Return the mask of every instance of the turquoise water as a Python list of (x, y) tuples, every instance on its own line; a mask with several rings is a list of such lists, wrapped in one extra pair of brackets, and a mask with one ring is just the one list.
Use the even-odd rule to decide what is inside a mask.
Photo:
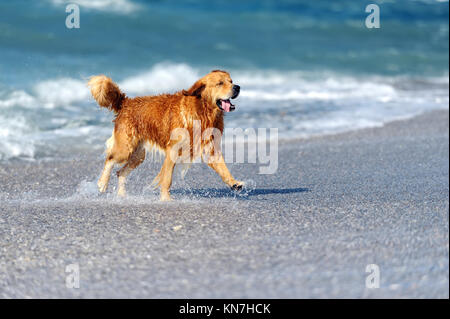
[[(66, 0), (42, 1), (0, 1), (0, 159), (45, 157), (74, 139), (81, 139), (86, 146), (98, 145), (111, 132), (111, 115), (95, 106), (84, 83), (90, 75), (104, 73), (114, 78), (130, 96), (174, 91), (189, 86), (197, 78), (212, 69), (220, 68), (229, 70), (235, 82), (242, 86), (242, 95), (237, 101), (237, 111), (227, 116), (227, 127), (278, 127), (281, 138), (294, 138), (380, 125), (394, 119), (408, 117), (430, 109), (448, 108), (449, 22), (449, 7), (447, 1), (359, 1), (351, 0), (329, 1), (183, 1), (89, 0), (69, 1), (80, 5), (80, 29), (66, 29)], [(376, 2), (380, 7), (381, 29), (367, 29), (364, 23), (367, 15), (365, 6)]]

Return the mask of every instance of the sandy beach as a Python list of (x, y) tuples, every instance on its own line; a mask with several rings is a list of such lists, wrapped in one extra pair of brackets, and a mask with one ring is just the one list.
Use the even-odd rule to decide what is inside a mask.
[[(449, 298), (449, 111), (434, 111), (409, 120), (393, 122), (381, 127), (322, 137), (280, 142), (278, 172), (272, 175), (259, 175), (255, 164), (233, 164), (229, 166), (235, 177), (249, 182), (250, 188), (237, 195), (228, 190), (211, 170), (203, 164), (194, 165), (183, 181), (177, 173), (172, 189), (173, 203), (158, 202), (158, 194), (147, 187), (162, 164), (147, 161), (132, 174), (128, 183), (129, 195), (126, 199), (116, 199), (113, 188), (117, 181), (114, 175), (108, 194), (101, 196), (96, 193), (95, 183), (102, 166), (103, 157), (97, 149), (76, 158), (73, 153), (64, 160), (10, 161), (0, 163), (0, 298), (75, 298), (79, 297), (150, 298)], [(80, 270), (80, 289), (66, 288), (66, 265), (77, 264)], [(375, 263), (380, 269), (380, 288), (366, 289), (366, 267)]]

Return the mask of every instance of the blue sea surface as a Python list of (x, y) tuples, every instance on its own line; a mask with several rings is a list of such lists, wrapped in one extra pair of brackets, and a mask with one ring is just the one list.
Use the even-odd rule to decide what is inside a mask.
[[(47, 157), (68, 145), (68, 141), (79, 140), (88, 148), (102, 143), (112, 130), (111, 114), (95, 105), (85, 84), (89, 76), (102, 73), (112, 77), (128, 95), (133, 96), (176, 91), (188, 87), (199, 77), (213, 69), (227, 69), (242, 88), (241, 97), (236, 101), (237, 111), (227, 115), (227, 127), (277, 127), (281, 138), (297, 138), (381, 125), (391, 120), (413, 116), (427, 110), (448, 108), (449, 32), (449, 1), (363, 1), (351, 0), (329, 1), (257, 0), (240, 1), (234, 0), (204, 1), (72, 0), (22, 1), (0, 1), (0, 160)], [(67, 3), (77, 3), (80, 9), (80, 29), (70, 29), (65, 26)], [(365, 7), (373, 2), (380, 7), (380, 28), (367, 29)]]

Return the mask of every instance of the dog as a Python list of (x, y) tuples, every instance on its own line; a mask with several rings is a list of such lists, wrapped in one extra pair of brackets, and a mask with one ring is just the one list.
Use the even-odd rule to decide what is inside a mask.
[[(92, 76), (88, 82), (92, 95), (99, 105), (114, 112), (116, 116), (114, 120), (115, 125), (112, 135), (106, 142), (106, 158), (103, 170), (98, 182), (98, 188), (101, 193), (106, 191), (114, 164), (124, 164), (118, 172), (118, 196), (126, 196), (125, 184), (128, 174), (145, 160), (146, 149), (155, 149), (164, 154), (165, 159), (159, 173), (154, 180), (155, 188), (160, 187), (160, 200), (165, 201), (171, 200), (170, 192), (173, 170), (180, 156), (179, 144), (189, 147), (188, 158), (191, 162), (200, 155), (207, 153), (209, 157), (207, 163), (222, 179), (232, 190), (240, 190), (245, 183), (234, 179), (227, 167), (220, 151), (220, 140), (224, 127), (224, 113), (233, 111), (235, 107), (230, 100), (237, 98), (240, 92), (240, 86), (233, 83), (229, 73), (221, 70), (214, 70), (197, 81), (187, 90), (182, 90), (175, 93), (131, 98), (127, 97), (111, 79), (104, 75)], [(194, 142), (194, 123), (200, 123), (202, 132), (209, 128), (213, 128), (219, 132), (207, 139)], [(180, 137), (174, 139), (172, 132), (180, 128), (186, 130), (191, 138), (184, 140)]]

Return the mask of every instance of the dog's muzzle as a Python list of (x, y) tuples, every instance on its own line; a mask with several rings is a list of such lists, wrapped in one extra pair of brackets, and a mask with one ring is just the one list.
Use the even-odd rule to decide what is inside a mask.
[[(225, 112), (231, 112), (235, 110), (235, 105), (232, 104), (229, 97), (229, 99), (218, 99), (216, 102), (216, 103), (220, 110), (224, 111)], [(236, 85), (234, 85), (232, 89), (233, 93), (231, 97), (231, 99), (233, 99), (237, 98), (240, 92), (240, 86)]]
[(231, 98), (233, 99), (237, 98), (240, 92), (240, 86), (238, 85), (233, 85), (232, 91), (233, 89), (233, 94)]

